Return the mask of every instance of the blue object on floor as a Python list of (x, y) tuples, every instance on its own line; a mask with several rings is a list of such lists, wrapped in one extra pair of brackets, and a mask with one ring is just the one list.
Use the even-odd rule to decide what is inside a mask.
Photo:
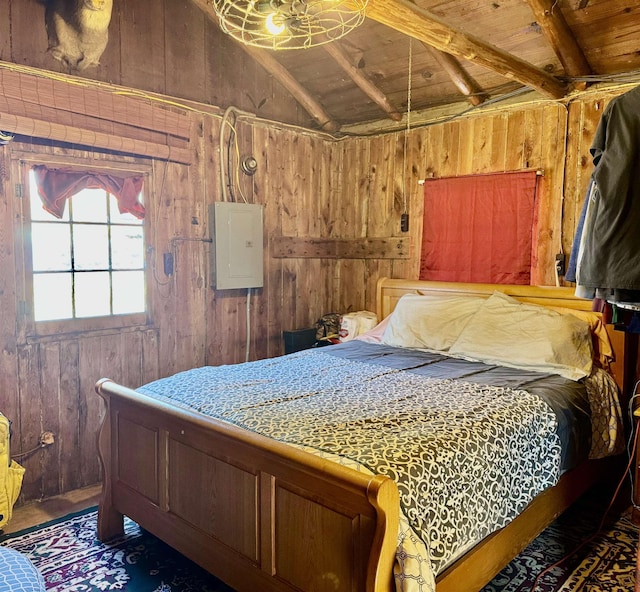
[(44, 580), (41, 574), (27, 557), (12, 549), (8, 548), (0, 547), (0, 592), (45, 592), (45, 585)]

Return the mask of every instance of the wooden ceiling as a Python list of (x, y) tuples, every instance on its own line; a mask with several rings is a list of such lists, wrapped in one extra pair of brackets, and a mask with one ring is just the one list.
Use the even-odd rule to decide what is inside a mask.
[[(613, 82), (622, 76), (640, 74), (640, 2), (636, 0), (416, 0), (369, 0), (364, 23), (341, 40), (323, 46), (302, 50), (272, 51), (242, 46), (253, 58), (282, 83), (311, 116), (320, 129), (333, 132), (355, 130), (367, 121), (371, 127), (402, 127), (410, 92), (411, 113), (454, 104), (461, 110), (530, 89), (550, 99), (562, 99), (575, 90), (596, 82)], [(190, 0), (215, 22), (216, 18), (209, 0)]]

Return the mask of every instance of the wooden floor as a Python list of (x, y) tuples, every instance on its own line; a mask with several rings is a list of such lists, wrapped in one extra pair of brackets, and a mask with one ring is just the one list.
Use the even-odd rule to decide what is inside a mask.
[(11, 520), (3, 529), (1, 533), (8, 534), (46, 522), (98, 504), (101, 490), (101, 483), (96, 485), (76, 490), (60, 496), (52, 497), (42, 501), (34, 501), (15, 508)]

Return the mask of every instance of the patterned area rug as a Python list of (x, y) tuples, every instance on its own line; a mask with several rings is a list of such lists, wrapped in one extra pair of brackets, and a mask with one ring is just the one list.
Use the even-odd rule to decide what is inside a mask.
[(96, 509), (92, 508), (84, 512), (0, 538), (0, 544), (10, 547), (28, 556), (44, 576), (47, 592), (234, 592), (230, 588), (126, 518), (124, 536), (105, 545), (96, 540)]
[[(29, 557), (44, 576), (47, 590), (53, 592), (233, 592), (230, 588), (143, 530), (126, 518), (124, 536), (105, 545), (95, 540), (96, 512), (93, 508), (84, 512), (0, 538), (0, 544), (16, 549)], [(579, 552), (546, 574), (537, 585), (536, 592), (628, 592), (633, 590), (638, 530), (630, 521), (628, 513), (624, 513), (616, 522), (604, 528), (603, 534), (596, 537)], [(482, 592), (531, 592), (537, 574), (591, 537), (597, 526), (603, 509), (590, 498), (579, 502), (554, 522), (490, 583)]]
[[(612, 509), (599, 534), (597, 531), (609, 498), (597, 492), (578, 501), (555, 521), (484, 588), (481, 592), (632, 592), (635, 581), (635, 565), (639, 534), (638, 527), (631, 522), (631, 510), (621, 512)], [(537, 575), (564, 557), (564, 561), (544, 574), (536, 583)]]

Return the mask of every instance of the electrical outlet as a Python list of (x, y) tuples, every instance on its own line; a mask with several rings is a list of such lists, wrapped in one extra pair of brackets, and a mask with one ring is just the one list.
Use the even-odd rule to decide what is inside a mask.
[(559, 276), (564, 276), (566, 272), (565, 265), (565, 255), (562, 253), (560, 253), (556, 255), (555, 260), (555, 264), (557, 272)]
[(53, 444), (55, 440), (55, 436), (53, 432), (48, 431), (44, 431), (40, 436), (40, 441), (39, 439), (40, 445), (41, 447), (45, 447)]
[(168, 252), (163, 254), (163, 260), (164, 274), (167, 276), (171, 276), (174, 271), (174, 258), (172, 253)]

